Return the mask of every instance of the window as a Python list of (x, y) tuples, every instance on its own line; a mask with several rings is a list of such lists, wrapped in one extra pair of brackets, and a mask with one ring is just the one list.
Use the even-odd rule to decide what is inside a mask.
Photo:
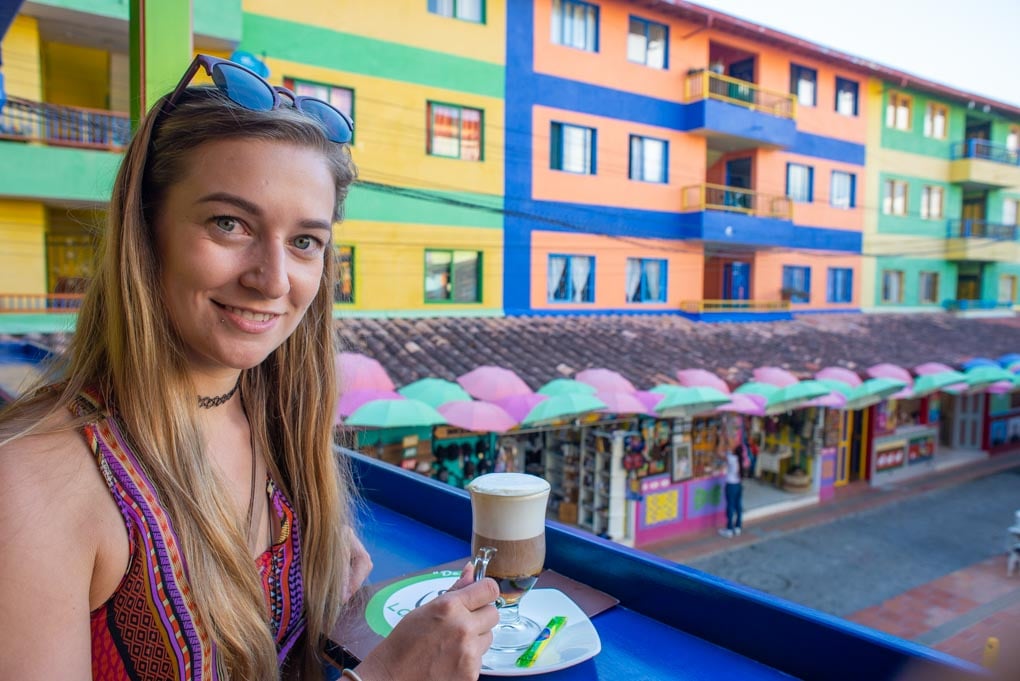
[(288, 78), (284, 78), (284, 86), (293, 91), (296, 95), (316, 98), (327, 102), (354, 120), (354, 91), (349, 88), (335, 86)]
[(1020, 127), (1014, 126), (1009, 129), (1009, 130), (1006, 136), (1005, 145), (1008, 151), (1013, 152), (1020, 150)]
[(919, 276), (919, 301), (923, 304), (930, 304), (937, 303), (939, 298), (939, 274), (936, 272), (921, 272)]
[(551, 126), (551, 150), (550, 165), (552, 169), (576, 173), (594, 175), (596, 171), (595, 147), (596, 131), (591, 128), (576, 126), (553, 122)]
[(425, 250), (425, 302), (480, 302), (481, 298), (480, 284), (481, 276), (481, 253), (474, 251), (442, 250)]
[(782, 289), (781, 293), (784, 299), (788, 300), (792, 303), (802, 304), (810, 302), (810, 292), (811, 288), (810, 279), (810, 268), (805, 266), (783, 266), (782, 275)]
[(897, 92), (890, 92), (888, 96), (885, 125), (887, 127), (905, 131), (909, 131), (911, 127), (912, 98)]
[(998, 288), (998, 294), (997, 301), (1002, 302), (1016, 303), (1017, 298), (1017, 277), (1013, 275), (1004, 275), (999, 277)]
[(856, 206), (855, 198), (856, 180), (856, 176), (850, 173), (839, 171), (833, 171), (831, 176), (830, 193), (830, 205), (837, 208), (850, 209)]
[(550, 255), (548, 261), (548, 302), (594, 302), (594, 256)]
[(813, 199), (813, 167), (790, 163), (787, 163), (786, 195), (793, 201), (798, 202), (811, 202)]
[(1018, 219), (1018, 215), (1020, 215), (1020, 201), (1013, 199), (1006, 199), (1003, 201), (1002, 218), (1002, 224), (1011, 226), (1015, 226), (1019, 224)]
[(797, 96), (798, 104), (806, 106), (816, 106), (816, 92), (817, 74), (816, 70), (793, 64), (791, 64), (790, 93)]
[(837, 77), (836, 82), (835, 111), (840, 114), (846, 116), (858, 116), (858, 91), (859, 87), (857, 82)]
[(482, 111), (458, 106), (428, 102), (428, 153), (433, 155), (471, 161), (480, 161), (482, 157)]
[(929, 103), (926, 108), (924, 122), (924, 136), (939, 139), (945, 139), (947, 135), (947, 129), (948, 111), (945, 106), (937, 104)]
[(668, 26), (631, 16), (629, 22), (629, 30), (627, 46), (627, 60), (658, 69), (666, 69), (668, 65)]
[(882, 275), (882, 284), (881, 301), (884, 303), (903, 303), (903, 272), (896, 270), (883, 270)]
[(883, 185), (882, 210), (883, 214), (904, 216), (907, 212), (907, 207), (908, 191), (906, 182), (897, 180), (886, 180)]
[(628, 258), (626, 262), (626, 302), (666, 302), (667, 261), (663, 259), (648, 259)]
[(551, 37), (553, 43), (588, 51), (594, 52), (598, 51), (598, 7), (578, 0), (553, 0), (552, 8)]
[(663, 140), (632, 135), (630, 142), (629, 179), (657, 183), (668, 183), (667, 174), (668, 143)]
[(853, 270), (850, 268), (828, 268), (827, 295), (827, 302), (834, 303), (848, 303), (852, 302), (853, 294)]
[(428, 0), (428, 11), (439, 15), (479, 23), (484, 23), (484, 0)]
[(943, 216), (943, 191), (942, 187), (926, 186), (922, 188), (922, 195), (920, 215), (922, 219), (941, 219)]
[(334, 303), (354, 303), (354, 247), (339, 244), (335, 248), (335, 255), (337, 267), (337, 278), (335, 287), (334, 298)]

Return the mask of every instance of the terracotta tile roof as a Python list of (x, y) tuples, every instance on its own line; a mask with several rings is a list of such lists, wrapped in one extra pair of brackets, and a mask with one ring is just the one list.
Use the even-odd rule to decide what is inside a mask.
[(367, 354), (379, 360), (399, 386), (430, 375), (451, 380), (481, 364), (495, 364), (514, 370), (534, 389), (554, 378), (572, 375), (585, 368), (604, 367), (617, 370), (641, 389), (673, 379), (677, 369), (698, 367), (712, 370), (734, 385), (749, 379), (753, 367), (777, 364), (805, 377), (822, 367), (835, 364), (860, 371), (879, 361), (910, 367), (929, 360), (955, 365), (975, 356), (997, 357), (1008, 352), (1020, 352), (1020, 320), (965, 319), (946, 314), (935, 314), (805, 315), (792, 321), (761, 323), (696, 323), (674, 315), (625, 316), (621, 315), (395, 319), (346, 318), (338, 322), (344, 348)]

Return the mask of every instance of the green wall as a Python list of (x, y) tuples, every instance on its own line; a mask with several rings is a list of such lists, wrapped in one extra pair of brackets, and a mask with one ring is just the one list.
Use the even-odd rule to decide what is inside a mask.
[[(242, 0), (191, 0), (193, 8), (193, 29), (195, 34), (212, 37), (234, 43), (240, 42), (242, 35)], [(129, 3), (125, 0), (34, 0), (35, 4), (78, 12), (89, 15), (98, 15), (125, 21), (129, 19)], [(148, 2), (182, 2), (186, 0), (148, 0)]]
[(397, 193), (371, 185), (362, 185), (352, 188), (346, 206), (346, 218), (353, 220), (370, 220), (388, 222), (400, 222), (450, 226), (479, 227), (499, 229), (503, 228), (502, 197), (461, 192), (410, 189)]
[[(952, 143), (964, 141), (966, 108), (913, 90), (895, 88), (887, 83), (882, 97), (881, 124), (881, 144), (884, 148), (942, 159), (949, 159)], [(886, 110), (891, 92), (902, 93), (913, 98), (911, 117), (911, 128), (908, 132), (888, 127), (885, 123)], [(924, 119), (927, 106), (933, 102), (945, 106), (948, 111), (947, 139), (941, 140), (924, 136)]]
[[(945, 238), (947, 233), (947, 221), (959, 219), (962, 209), (962, 189), (957, 185), (925, 178), (880, 173), (878, 196), (874, 198), (875, 205), (874, 209), (878, 212), (878, 232), (885, 234), (898, 234), (923, 237)], [(906, 216), (888, 215), (882, 213), (884, 183), (888, 180), (904, 181), (908, 184), (907, 199), (907, 212)], [(924, 186), (942, 187), (943, 191), (943, 217), (938, 219), (924, 219), (920, 217)]]
[[(941, 259), (899, 258), (876, 257), (875, 306), (888, 308), (905, 307), (926, 307), (937, 308), (943, 300), (956, 298), (957, 271), (955, 264)], [(882, 301), (882, 275), (885, 270), (898, 270), (904, 272), (903, 287), (903, 301), (899, 303), (886, 303)], [(939, 291), (936, 303), (920, 303), (920, 272), (936, 272), (939, 276)]]
[(92, 202), (104, 202), (108, 201), (118, 166), (122, 157), (119, 153), (0, 141), (0, 158), (4, 159), (0, 166), (0, 195), (17, 199), (50, 199)]

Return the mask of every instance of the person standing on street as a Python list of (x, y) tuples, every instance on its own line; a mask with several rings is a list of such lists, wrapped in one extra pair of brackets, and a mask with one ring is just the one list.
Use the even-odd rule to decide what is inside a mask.
[(729, 438), (725, 438), (721, 456), (725, 457), (725, 492), (727, 527), (718, 531), (720, 535), (729, 538), (740, 535), (742, 527), (742, 486), (744, 445), (739, 443), (734, 446)]

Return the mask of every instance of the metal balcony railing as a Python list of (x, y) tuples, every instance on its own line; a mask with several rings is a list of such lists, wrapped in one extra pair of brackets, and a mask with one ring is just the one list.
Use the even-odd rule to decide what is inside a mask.
[(127, 145), (131, 134), (130, 120), (127, 115), (109, 111), (49, 104), (16, 97), (9, 97), (0, 112), (0, 138), (7, 139), (41, 141), (49, 144), (99, 149), (119, 150)]
[(998, 144), (982, 139), (970, 139), (963, 142), (954, 143), (951, 152), (951, 160), (966, 159), (981, 159), (1020, 167), (1020, 150), (1010, 148), (1002, 144)]
[(689, 102), (710, 98), (726, 102), (779, 117), (791, 119), (795, 117), (796, 99), (792, 94), (764, 89), (751, 82), (704, 70), (688, 74), (685, 83), (685, 100)]
[(789, 301), (762, 300), (710, 299), (708, 300), (689, 300), (680, 302), (680, 310), (689, 313), (736, 312), (749, 312), (753, 313), (785, 311), (789, 311), (791, 306)]
[(0, 293), (0, 314), (76, 313), (80, 307), (84, 296), (80, 294), (37, 294), (15, 293)]
[(991, 223), (984, 220), (970, 219), (948, 220), (947, 238), (976, 238), (991, 239), (1003, 241), (1015, 241), (1020, 240), (1020, 226)]
[(695, 211), (712, 210), (742, 213), (750, 215), (788, 220), (792, 219), (792, 203), (788, 197), (766, 194), (747, 189), (713, 184), (690, 185), (682, 189), (682, 206), (684, 211)]

